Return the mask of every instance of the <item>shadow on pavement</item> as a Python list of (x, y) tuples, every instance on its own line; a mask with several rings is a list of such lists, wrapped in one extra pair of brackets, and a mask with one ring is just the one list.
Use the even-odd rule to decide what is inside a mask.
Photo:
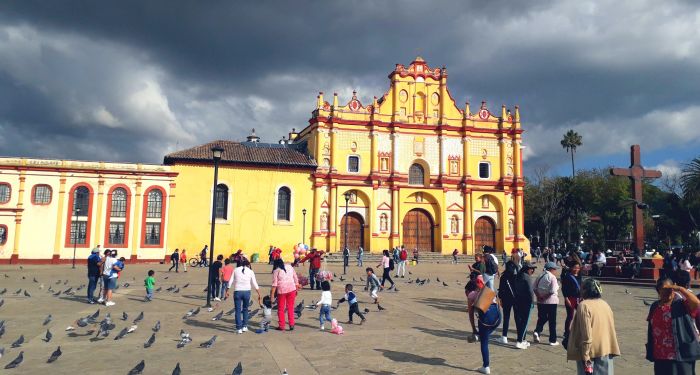
[(462, 367), (447, 364), (445, 359), (436, 357), (425, 357), (411, 353), (394, 351), (382, 349), (373, 349), (376, 351), (381, 352), (383, 356), (395, 362), (400, 362), (417, 363), (424, 364), (432, 366), (442, 366), (461, 370), (466, 371), (473, 371), (473, 370)]
[(435, 308), (441, 310), (461, 312), (465, 312), (467, 307), (466, 301), (450, 299), (434, 298), (424, 298), (422, 299), (414, 299), (415, 301)]
[(469, 334), (467, 331), (464, 331), (452, 329), (442, 330), (425, 328), (421, 327), (412, 327), (415, 329), (425, 333), (433, 335), (437, 337), (445, 337), (460, 340), (466, 341)]

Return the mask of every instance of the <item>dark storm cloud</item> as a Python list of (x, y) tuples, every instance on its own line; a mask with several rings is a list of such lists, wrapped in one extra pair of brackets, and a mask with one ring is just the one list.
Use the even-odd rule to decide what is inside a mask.
[(652, 1), (538, 1), (534, 2), (480, 1), (324, 2), (320, 1), (196, 2), (105, 2), (83, 1), (44, 2), (22, 1), (0, 4), (0, 126), (5, 134), (0, 140), (3, 154), (158, 162), (165, 152), (217, 138), (242, 139), (253, 126), (268, 141), (275, 141), (293, 127), (299, 129), (305, 126), (318, 91), (340, 93), (343, 103), (356, 88), (363, 103), (383, 94), (389, 84), (386, 76), (395, 63), (407, 64), (419, 53), (433, 66), (448, 65), (450, 90), (458, 103), (487, 101), (492, 109), (519, 104), (525, 121), (528, 167), (567, 161), (557, 141), (566, 129), (573, 128), (585, 135), (580, 157), (624, 153), (629, 142), (640, 142), (646, 150), (700, 143), (700, 132), (694, 124), (700, 95), (698, 11), (692, 2), (668, 1), (661, 9)]

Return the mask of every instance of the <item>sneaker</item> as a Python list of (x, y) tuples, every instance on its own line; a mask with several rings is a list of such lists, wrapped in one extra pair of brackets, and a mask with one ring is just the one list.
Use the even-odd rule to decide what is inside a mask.
[(243, 330), (242, 329), (238, 329), (236, 333), (238, 334), (242, 334), (243, 332)]
[(515, 344), (515, 348), (524, 350), (528, 348), (528, 347), (525, 342), (518, 342)]
[(276, 330), (279, 331), (284, 331), (286, 330), (282, 327), (277, 327)]
[(531, 342), (526, 341), (522, 342), (526, 345), (525, 346), (529, 348), (531, 344), (529, 343)]
[(220, 301), (222, 300), (218, 297), (216, 297), (212, 300), (216, 301)]
[(97, 303), (102, 304), (104, 302), (104, 298), (102, 297), (100, 297), (97, 301)]
[(90, 304), (94, 304), (97, 303), (93, 300), (89, 300), (88, 303)]
[(290, 326), (289, 329), (289, 331), (293, 331), (294, 330), (294, 326)]
[(105, 306), (114, 306), (116, 303), (112, 301), (107, 301), (105, 304)]
[(324, 331), (325, 330), (325, 326), (321, 325), (320, 328), (321, 331)]
[(534, 341), (537, 343), (540, 343), (540, 338), (538, 333), (537, 332), (533, 332)]
[(549, 345), (552, 346), (559, 346), (560, 344), (560, 343), (556, 341), (554, 342), (550, 342)]
[(503, 337), (499, 338), (498, 342), (502, 343), (503, 344), (508, 344), (508, 340), (506, 336), (501, 336)]
[(481, 367), (477, 370), (479, 373), (486, 374), (490, 374), (490, 368), (488, 367)]
[(353, 323), (353, 321), (351, 320), (347, 321), (346, 324), (348, 324), (352, 325)]
[(242, 328), (243, 333), (244, 332), (247, 332), (248, 331), (248, 327), (246, 326)]

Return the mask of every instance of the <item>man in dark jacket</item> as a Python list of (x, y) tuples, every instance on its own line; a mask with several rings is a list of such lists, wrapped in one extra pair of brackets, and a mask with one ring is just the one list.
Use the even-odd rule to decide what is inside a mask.
[(521, 349), (528, 349), (529, 343), (525, 340), (525, 336), (535, 296), (533, 289), (531, 276), (537, 267), (524, 260), (522, 267), (517, 276), (515, 282), (515, 300), (514, 309), (517, 332), (517, 339), (516, 348)]
[(503, 313), (503, 327), (502, 336), (499, 341), (504, 344), (508, 344), (507, 336), (510, 320), (510, 315), (515, 302), (515, 283), (518, 272), (518, 266), (512, 259), (505, 262), (505, 270), (501, 274), (498, 292), (498, 296), (501, 302)]
[(179, 249), (175, 249), (175, 251), (171, 254), (170, 259), (172, 263), (172, 264), (168, 271), (169, 273), (174, 267), (177, 273), (178, 272), (179, 264)]

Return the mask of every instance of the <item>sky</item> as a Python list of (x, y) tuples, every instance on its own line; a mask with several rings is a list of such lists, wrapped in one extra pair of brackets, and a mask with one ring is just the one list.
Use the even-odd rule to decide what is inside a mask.
[(407, 65), (419, 54), (432, 66), (446, 66), (449, 73), (448, 86), (457, 103), (485, 101), (495, 113), (502, 103), (510, 108), (519, 104), (523, 123), (525, 172), (547, 167), (554, 174), (571, 174), (570, 157), (558, 142), (569, 128), (583, 135), (583, 145), (576, 152), (576, 168), (597, 168), (629, 165), (629, 145), (641, 144), (643, 165), (676, 175), (687, 161), (700, 155), (700, 20), (700, 7), (693, 0), (524, 1), (287, 1), (18, 1), (0, 2), (0, 155), (74, 159), (161, 163), (166, 153), (218, 139), (244, 140), (253, 127), (265, 142), (276, 142), (292, 129), (306, 126), (319, 91), (339, 94), (341, 103), (349, 100), (353, 89), (364, 104), (383, 94), (390, 85), (387, 76), (397, 62)]

